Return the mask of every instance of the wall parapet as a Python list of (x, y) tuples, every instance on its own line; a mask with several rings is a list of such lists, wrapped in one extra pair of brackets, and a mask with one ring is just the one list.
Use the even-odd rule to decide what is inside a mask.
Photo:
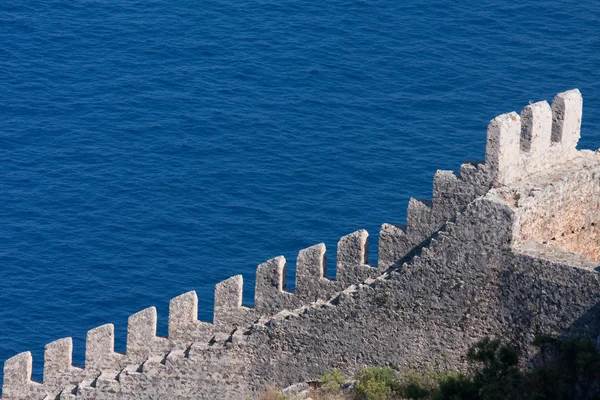
[(530, 104), (523, 109), (520, 115), (515, 112), (501, 115), (493, 119), (488, 126), (486, 153), (486, 162), (490, 167), (495, 183), (499, 185), (509, 185), (525, 178), (530, 174), (550, 169), (557, 165), (575, 157), (577, 153), (576, 147), (580, 137), (583, 100), (578, 88), (556, 95), (551, 106), (545, 101)]

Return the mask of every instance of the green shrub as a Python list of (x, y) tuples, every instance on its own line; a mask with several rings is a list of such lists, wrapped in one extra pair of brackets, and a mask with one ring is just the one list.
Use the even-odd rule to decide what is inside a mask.
[[(536, 338), (533, 344), (540, 348), (538, 366), (532, 370), (523, 371), (519, 370), (519, 352), (498, 340), (487, 337), (473, 344), (468, 350), (467, 358), (472, 374), (468, 375), (455, 372), (442, 372), (409, 370), (399, 374), (391, 368), (372, 367), (361, 370), (353, 393), (357, 400), (382, 400), (405, 399), (440, 400), (498, 400), (502, 399), (527, 400), (600, 400), (600, 355), (594, 343), (589, 340), (560, 340), (546, 335)], [(321, 387), (332, 394), (340, 389), (344, 382), (344, 378), (340, 371), (334, 371), (321, 378)]]
[(538, 337), (534, 340), (534, 345), (540, 348), (540, 353), (544, 363), (527, 374), (528, 386), (531, 390), (530, 398), (534, 399), (551, 398), (562, 400), (579, 399), (600, 399), (600, 355), (594, 343), (587, 339), (582, 340), (574, 339), (559, 340), (546, 335)]
[(473, 381), (473, 379), (460, 373), (449, 373), (440, 380), (438, 389), (433, 394), (432, 398), (435, 400), (475, 400), (479, 399), (479, 390), (477, 386)]
[(358, 399), (373, 400), (389, 400), (392, 394), (392, 390), (385, 382), (374, 380), (368, 380), (357, 384), (356, 390), (358, 395)]
[(355, 391), (358, 399), (375, 400), (385, 400), (390, 399), (393, 394), (398, 394), (401, 388), (396, 371), (388, 367), (374, 367), (361, 370), (358, 375), (358, 381), (356, 385)]
[(518, 367), (519, 356), (517, 351), (512, 348), (501, 343), (499, 339), (492, 340), (488, 336), (481, 340), (470, 347), (467, 354), (467, 359), (477, 368), (473, 378), (474, 384), (478, 389), (481, 399), (486, 400), (503, 400), (508, 398), (517, 399), (521, 398), (522, 392), (524, 388), (524, 378)]
[(402, 390), (403, 396), (407, 399), (424, 399), (430, 396), (431, 392), (422, 386), (415, 384), (409, 384)]
[(399, 392), (403, 398), (410, 399), (423, 399), (430, 398), (433, 392), (438, 388), (440, 380), (443, 378), (444, 374), (439, 373), (432, 370), (428, 370), (424, 372), (417, 371), (410, 369), (412, 370), (403, 371), (399, 376)]
[(319, 386), (322, 391), (330, 393), (336, 392), (341, 389), (345, 382), (345, 378), (341, 371), (336, 369), (329, 373), (327, 373), (320, 379)]
[[(539, 356), (541, 360), (538, 366), (532, 370), (522, 371), (518, 370), (519, 355), (515, 350), (497, 340), (485, 338), (470, 347), (467, 357), (469, 361), (475, 368), (472, 382), (476, 391), (476, 397), (468, 397), (471, 389), (468, 385), (462, 385), (468, 392), (461, 395), (460, 399), (498, 400), (507, 398), (529, 400), (540, 400), (545, 399), (568, 400), (581, 399), (585, 400), (600, 399), (600, 356), (593, 342), (586, 340), (572, 339), (560, 340), (547, 335), (537, 337), (533, 344), (540, 348)], [(450, 386), (457, 386), (455, 381)]]

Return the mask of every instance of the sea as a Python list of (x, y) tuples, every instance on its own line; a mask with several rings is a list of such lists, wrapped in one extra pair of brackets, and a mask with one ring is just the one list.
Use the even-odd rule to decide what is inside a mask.
[(73, 364), (83, 366), (86, 331), (108, 322), (115, 325), (116, 351), (125, 351), (127, 317), (147, 307), (157, 306), (159, 319), (158, 335), (166, 335), (169, 299), (194, 289), (199, 295), (199, 319), (212, 321), (214, 284), (236, 274), (244, 275), (244, 304), (252, 306), (255, 266), (281, 254), (288, 260), (288, 289), (293, 290), (297, 251), (323, 241), (329, 250), (329, 277), (335, 276), (335, 248), (340, 236), (365, 228), (370, 233), (370, 263), (376, 263), (378, 230), (382, 223), (404, 223), (409, 198), (430, 198), (434, 172), (439, 169), (458, 170), (464, 160), (483, 160), (487, 123), (494, 117), (576, 87), (585, 97), (580, 149), (600, 148), (600, 3), (596, 0), (562, 1), (536, 0), (523, 1), (255, 0), (78, 0), (0, 1), (0, 363), (19, 352), (31, 351), (34, 359), (33, 379), (42, 380), (44, 344), (66, 336), (74, 338)]

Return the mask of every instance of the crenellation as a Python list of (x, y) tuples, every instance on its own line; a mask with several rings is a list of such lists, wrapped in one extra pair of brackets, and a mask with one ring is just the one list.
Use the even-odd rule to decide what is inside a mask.
[(488, 166), (481, 162), (474, 161), (461, 164), (460, 173), (448, 170), (438, 170), (434, 176), (433, 185), (433, 201), (410, 199), (407, 220), (409, 224), (409, 236), (413, 248), (442, 228), (443, 225), (476, 198), (484, 194), (490, 189), (492, 182)]
[(214, 328), (211, 323), (203, 322), (198, 320), (198, 298), (195, 291), (189, 291), (170, 300), (169, 307), (168, 332), (168, 342), (164, 345), (160, 345), (161, 352), (167, 349), (170, 342), (170, 348), (174, 345), (188, 345), (195, 340), (200, 340), (209, 337)]
[(44, 389), (43, 385), (37, 382), (32, 381), (32, 377), (33, 361), (31, 352), (27, 351), (16, 355), (5, 361), (4, 368), (4, 379), (2, 389), (3, 399), (8, 400), (23, 400), (42, 396)]
[(378, 269), (368, 265), (368, 232), (363, 229), (347, 235), (341, 238), (338, 243), (337, 250), (336, 279), (344, 286), (361, 281), (371, 276), (378, 274)]
[(493, 175), (496, 186), (505, 186), (513, 184), (532, 174), (548, 170), (559, 164), (571, 159), (577, 155), (576, 147), (580, 136), (580, 130), (582, 110), (582, 98), (579, 90), (575, 89), (557, 95), (554, 99), (551, 107), (546, 101), (532, 103), (523, 108), (520, 116), (513, 112), (496, 117), (489, 123), (486, 151), (486, 164)]
[(407, 231), (412, 243), (415, 245), (429, 236), (432, 232), (431, 225), (432, 227), (432, 209), (433, 203), (429, 200), (411, 198), (408, 203), (407, 216)]
[(4, 399), (22, 399), (26, 398), (23, 394), (30, 383), (32, 374), (32, 359), (31, 352), (24, 352), (19, 354), (18, 354), (5, 361), (4, 366), (4, 379), (2, 388)]
[(254, 307), (256, 312), (260, 314), (270, 314), (285, 308), (293, 307), (299, 304), (300, 300), (292, 293), (287, 291), (287, 265), (284, 256), (279, 256), (259, 265), (256, 272), (255, 295)]
[(232, 327), (243, 325), (252, 321), (255, 317), (254, 310), (246, 307), (242, 306), (243, 290), (243, 279), (242, 275), (236, 275), (225, 280), (217, 284), (215, 289), (214, 312), (214, 316), (213, 321), (215, 325), (226, 327)]
[(556, 143), (560, 143), (561, 151), (567, 153), (575, 151), (580, 137), (580, 131), (582, 115), (583, 97), (578, 89), (573, 89), (568, 91), (557, 94), (554, 99), (552, 105), (553, 118), (552, 131), (552, 142)]
[(297, 258), (296, 267), (296, 284), (295, 295), (299, 297), (302, 301), (309, 302), (317, 300), (323, 294), (329, 292), (334, 292), (337, 286), (337, 282), (330, 280), (326, 277), (327, 271), (327, 264), (326, 249), (325, 244), (321, 243), (300, 251)]
[(473, 160), (462, 163), (460, 167), (460, 179), (471, 184), (480, 184), (482, 172), (488, 172), (484, 170), (485, 166), (485, 161), (480, 160), (476, 161)]
[(169, 307), (168, 332), (168, 337), (171, 339), (175, 339), (182, 336), (186, 336), (188, 332), (195, 330), (195, 324), (198, 319), (198, 298), (195, 291), (189, 291), (170, 300)]
[(84, 376), (85, 372), (83, 368), (72, 366), (72, 350), (73, 352), (72, 338), (68, 337), (51, 342), (45, 346), (44, 357), (43, 382), (46, 387), (51, 388), (58, 388), (68, 383), (76, 383)]
[(445, 220), (455, 211), (455, 203), (461, 200), (461, 196), (456, 196), (462, 192), (464, 184), (460, 177), (453, 171), (443, 170), (439, 170), (434, 174), (433, 187), (433, 197), (432, 206), (436, 211), (441, 210), (442, 218)]
[(54, 385), (56, 382), (63, 383), (62, 380), (65, 373), (69, 374), (72, 367), (72, 352), (73, 348), (72, 343), (72, 338), (68, 337), (68, 338), (59, 339), (50, 343), (45, 346), (44, 357), (44, 365), (43, 380), (44, 384)]
[(552, 115), (552, 109), (546, 100), (534, 103), (523, 108), (520, 115), (521, 121), (521, 152), (530, 153), (531, 158), (540, 158), (540, 160), (533, 161), (543, 165), (543, 157), (548, 156), (550, 145), (551, 147)]
[(85, 369), (90, 372), (93, 371), (100, 371), (107, 368), (115, 367), (123, 357), (123, 355), (115, 352), (114, 349), (114, 324), (106, 324), (88, 331), (86, 339)]
[(489, 191), (492, 185), (492, 180), (489, 168), (483, 161), (471, 161), (462, 164), (460, 168), (460, 174), (459, 176), (462, 183), (459, 187), (456, 195), (459, 199), (456, 204), (457, 208), (453, 210), (452, 216), (454, 215), (463, 209), (470, 202)]
[(485, 161), (492, 173), (495, 182), (499, 185), (507, 185), (519, 178), (521, 172), (519, 168), (521, 160), (520, 155), (521, 142), (520, 138), (521, 134), (521, 121), (519, 115), (512, 111), (511, 113), (503, 114), (490, 121), (487, 132), (487, 140)]
[(140, 361), (144, 360), (151, 353), (162, 350), (167, 349), (169, 345), (166, 338), (157, 337), (157, 321), (158, 323), (157, 311), (155, 307), (149, 307), (130, 316), (128, 320), (126, 352), (128, 362)]
[(551, 152), (552, 111), (550, 106), (546, 101), (542, 101), (526, 106), (521, 113), (521, 123), (522, 127), (521, 138), (521, 146), (522, 170), (531, 173), (546, 170), (554, 161)]
[(380, 232), (378, 246), (378, 268), (381, 270), (391, 267), (397, 261), (406, 256), (413, 247), (412, 243), (406, 233), (406, 228), (405, 226), (383, 223), (380, 229)]
[(368, 264), (368, 232), (363, 229), (342, 237), (338, 242), (337, 253), (337, 263), (354, 265), (359, 265)]
[(33, 362), (31, 352), (27, 351), (16, 355), (7, 360), (4, 365), (4, 375), (3, 390), (4, 394), (12, 388), (26, 385), (31, 381), (32, 371), (32, 364)]

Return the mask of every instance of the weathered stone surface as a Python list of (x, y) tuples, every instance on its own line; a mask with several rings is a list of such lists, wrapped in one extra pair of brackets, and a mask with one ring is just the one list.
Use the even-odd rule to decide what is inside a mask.
[(391, 224), (385, 224), (381, 225), (378, 248), (379, 250), (378, 267), (382, 270), (391, 266), (399, 260), (406, 256), (410, 250), (414, 247), (406, 233), (406, 231), (404, 227)]
[(280, 256), (259, 265), (256, 273), (255, 296), (255, 302), (254, 307), (257, 313), (262, 315), (275, 313), (286, 308), (294, 308), (301, 305), (301, 299), (287, 291), (287, 269), (285, 257)]
[[(126, 363), (132, 363), (141, 362), (153, 353), (165, 351), (169, 348), (169, 344), (166, 338), (156, 337), (157, 327), (157, 311), (155, 307), (149, 307), (129, 317), (128, 323), (126, 353), (127, 351)], [(178, 314), (170, 311), (170, 316)], [(176, 335), (170, 333), (175, 339)], [(174, 328), (170, 326), (171, 331)]]
[(353, 283), (362, 281), (372, 276), (378, 275), (378, 269), (368, 265), (368, 234), (366, 230), (360, 230), (343, 237), (339, 240), (337, 250), (336, 279), (341, 282), (342, 287), (347, 286)]
[(72, 338), (64, 338), (55, 341), (45, 346), (44, 359), (44, 383), (48, 384), (52, 384), (56, 381), (60, 381), (63, 374), (68, 373), (72, 366)]
[(114, 324), (106, 324), (88, 331), (86, 341), (86, 351), (85, 366), (87, 370), (97, 371), (114, 366), (123, 355), (114, 352)]
[(552, 133), (552, 141), (559, 144), (563, 153), (570, 153), (574, 151), (580, 138), (580, 130), (582, 114), (582, 108), (583, 100), (581, 94), (577, 88), (569, 91), (557, 94), (552, 103), (553, 120)]
[(324, 297), (328, 297), (341, 288), (340, 282), (330, 280), (326, 278), (327, 270), (327, 258), (325, 245), (321, 243), (302, 250), (299, 253), (297, 258), (296, 289), (295, 294), (302, 300), (306, 302), (311, 302)]
[(519, 168), (520, 160), (520, 147), (521, 123), (520, 118), (516, 113), (512, 113), (500, 115), (491, 121), (488, 127), (488, 131), (486, 151), (486, 162), (494, 172), (496, 182), (501, 185), (507, 185), (518, 179), (520, 172)]
[(215, 290), (214, 313), (213, 324), (225, 327), (234, 327), (246, 324), (253, 320), (255, 316), (253, 310), (242, 306), (243, 288), (243, 279), (241, 275), (236, 275), (216, 285)]

